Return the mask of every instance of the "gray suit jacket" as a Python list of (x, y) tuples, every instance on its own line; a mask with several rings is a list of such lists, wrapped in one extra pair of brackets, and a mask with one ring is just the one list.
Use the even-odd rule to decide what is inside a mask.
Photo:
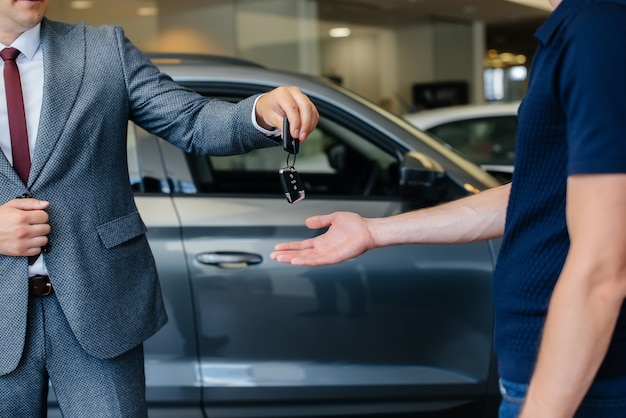
[[(5, 203), (28, 191), (36, 198), (48, 200), (51, 231), (49, 236), (50, 250), (44, 257), (59, 302), (78, 341), (89, 354), (101, 358), (114, 357), (141, 343), (157, 331), (167, 321), (154, 262), (145, 234), (146, 230), (135, 205), (129, 182), (126, 159), (126, 136), (128, 120), (188, 151), (219, 155), (239, 153), (276, 144), (256, 130), (250, 121), (254, 97), (235, 104), (208, 100), (180, 87), (158, 71), (124, 36), (121, 28), (63, 24), (45, 19), (42, 23), (42, 43), (44, 63), (44, 95), (39, 132), (28, 185), (24, 186), (4, 155), (0, 152), (0, 204)], [(18, 365), (24, 345), (28, 302), (26, 257), (0, 256), (0, 374), (9, 373)]]

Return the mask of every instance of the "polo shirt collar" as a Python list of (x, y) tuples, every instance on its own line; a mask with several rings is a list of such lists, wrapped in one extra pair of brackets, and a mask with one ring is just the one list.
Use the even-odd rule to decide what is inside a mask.
[(548, 43), (552, 37), (557, 31), (566, 18), (579, 9), (588, 4), (593, 2), (595, 0), (563, 0), (555, 10), (551, 14), (547, 20), (535, 33), (535, 38), (544, 45)]

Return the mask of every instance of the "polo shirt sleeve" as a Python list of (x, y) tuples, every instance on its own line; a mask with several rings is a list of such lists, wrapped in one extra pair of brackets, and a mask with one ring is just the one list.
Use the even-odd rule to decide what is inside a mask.
[(608, 2), (593, 2), (577, 15), (567, 27), (564, 39), (564, 53), (560, 70), (559, 92), (567, 121), (568, 160), (568, 174), (626, 173), (626, 5)]

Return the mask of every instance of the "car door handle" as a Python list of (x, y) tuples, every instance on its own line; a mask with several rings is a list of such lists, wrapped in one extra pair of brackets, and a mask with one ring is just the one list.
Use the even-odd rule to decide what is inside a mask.
[(195, 257), (199, 263), (207, 265), (213, 265), (222, 268), (244, 268), (253, 265), (259, 264), (263, 261), (263, 257), (261, 255), (257, 254), (238, 252), (219, 251), (217, 252), (210, 252), (198, 254)]

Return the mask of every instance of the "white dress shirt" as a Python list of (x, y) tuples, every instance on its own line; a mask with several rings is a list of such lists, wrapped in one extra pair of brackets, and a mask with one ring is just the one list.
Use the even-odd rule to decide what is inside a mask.
[[(11, 45), (4, 45), (0, 42), (0, 50), (10, 46), (18, 49), (21, 53), (16, 60), (20, 73), (24, 103), (31, 161), (36, 144), (43, 97), (43, 84), (44, 80), (43, 61), (43, 55), (40, 45), (40, 24), (21, 34)], [(0, 100), (0, 132), (5, 133), (0, 136), (0, 146), (6, 158), (12, 165), (12, 150), (9, 132), (9, 126), (6, 100)], [(43, 257), (39, 256), (33, 265), (29, 266), (29, 276), (47, 273)], [(6, 97), (4, 78), (0, 76), (0, 97)], [(0, 59), (0, 65), (4, 71), (4, 62)]]

